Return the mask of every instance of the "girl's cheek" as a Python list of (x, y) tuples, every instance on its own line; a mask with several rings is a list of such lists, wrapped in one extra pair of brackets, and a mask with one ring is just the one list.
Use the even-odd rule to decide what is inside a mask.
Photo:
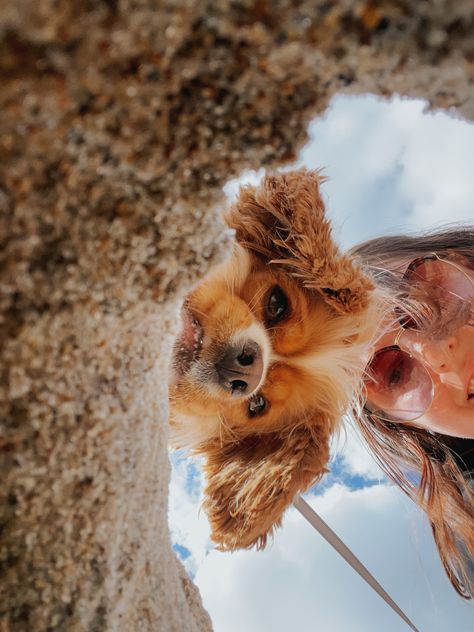
[(415, 422), (415, 425), (430, 431), (448, 435), (462, 437), (471, 436), (474, 431), (474, 407), (460, 405), (456, 400), (456, 393), (439, 382), (435, 384), (435, 396), (428, 413)]

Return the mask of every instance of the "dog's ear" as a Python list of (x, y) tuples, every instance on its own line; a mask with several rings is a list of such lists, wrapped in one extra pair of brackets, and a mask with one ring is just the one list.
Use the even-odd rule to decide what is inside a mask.
[(317, 291), (339, 312), (357, 312), (365, 307), (373, 284), (358, 268), (350, 257), (342, 254), (332, 238), (330, 224), (325, 215), (325, 208), (320, 193), (319, 186), (324, 179), (317, 172), (304, 169), (264, 177), (259, 187), (243, 186), (238, 199), (231, 209), (228, 218), (229, 225), (236, 230), (237, 241), (269, 262), (285, 267), (304, 287)]
[(303, 425), (284, 432), (249, 436), (242, 440), (222, 445), (219, 440), (208, 443), (203, 450), (207, 460), (205, 468), (207, 479), (204, 507), (210, 521), (213, 539), (219, 549), (226, 550), (256, 546), (260, 549), (264, 547), (268, 538), (281, 523), (282, 515), (297, 494), (307, 489), (325, 473), (329, 455), (327, 425)]

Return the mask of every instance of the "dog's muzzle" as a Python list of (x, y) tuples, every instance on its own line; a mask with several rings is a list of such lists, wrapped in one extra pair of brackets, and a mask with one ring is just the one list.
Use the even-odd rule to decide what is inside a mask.
[(231, 345), (227, 347), (223, 356), (219, 361), (215, 363), (218, 384), (233, 396), (238, 397), (242, 396), (247, 397), (254, 393), (257, 389), (261, 381), (264, 367), (262, 353), (260, 346), (255, 341), (248, 341), (243, 345)]

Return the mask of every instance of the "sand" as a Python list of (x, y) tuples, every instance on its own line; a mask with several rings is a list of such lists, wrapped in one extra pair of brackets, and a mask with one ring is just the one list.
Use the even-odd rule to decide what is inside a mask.
[(212, 625), (197, 592), (172, 551), (167, 520), (167, 498), (170, 469), (167, 453), (167, 366), (182, 296), (229, 248), (231, 237), (219, 216), (224, 205), (222, 185), (243, 170), (292, 161), (306, 137), (308, 120), (325, 110), (333, 94), (371, 92), (386, 97), (395, 92), (426, 98), (431, 106), (473, 119), (473, 10), (472, 1), (392, 2), (255, 1), (51, 0), (0, 0), (0, 513), (0, 631), (209, 631)]

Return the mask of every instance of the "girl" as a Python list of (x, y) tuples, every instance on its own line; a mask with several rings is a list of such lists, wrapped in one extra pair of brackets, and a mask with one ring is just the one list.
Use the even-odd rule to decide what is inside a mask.
[(395, 304), (393, 320), (386, 324), (367, 366), (365, 381), (365, 402), (354, 410), (354, 419), (369, 449), (388, 476), (427, 513), (443, 566), (454, 588), (463, 597), (472, 598), (474, 594), (474, 506), (473, 479), (474, 457), (474, 227), (433, 233), (420, 237), (384, 237), (371, 240), (353, 248), (352, 252)]

